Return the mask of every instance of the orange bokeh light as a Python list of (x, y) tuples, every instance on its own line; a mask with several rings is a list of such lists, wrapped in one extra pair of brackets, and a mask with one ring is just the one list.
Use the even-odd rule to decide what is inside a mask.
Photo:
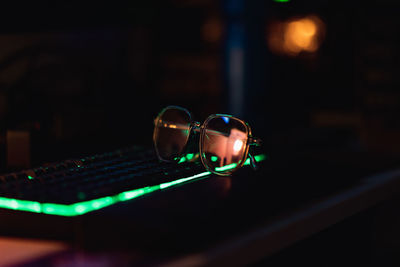
[(307, 52), (312, 53), (318, 50), (325, 34), (325, 24), (316, 16), (313, 15), (302, 18), (291, 19), (283, 22), (275, 22), (270, 25), (267, 37), (268, 45), (272, 52), (279, 54), (285, 54), (291, 56), (295, 56), (302, 52)]
[(223, 28), (221, 20), (217, 18), (213, 17), (207, 19), (202, 27), (202, 35), (204, 40), (209, 43), (219, 43), (222, 37)]

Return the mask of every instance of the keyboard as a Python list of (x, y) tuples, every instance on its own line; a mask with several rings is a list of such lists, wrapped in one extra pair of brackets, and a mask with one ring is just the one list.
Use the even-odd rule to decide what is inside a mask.
[[(90, 248), (109, 247), (129, 247), (136, 246), (149, 251), (170, 249), (182, 252), (184, 247), (190, 248), (206, 246), (211, 239), (217, 241), (228, 237), (233, 233), (251, 228), (257, 222), (268, 219), (294, 207), (343, 189), (369, 175), (398, 166), (399, 162), (398, 157), (366, 157), (362, 154), (329, 154), (319, 157), (293, 156), (272, 154), (256, 171), (244, 166), (231, 177), (221, 177), (213, 175), (205, 169), (196, 153), (188, 153), (177, 163), (160, 162), (153, 149), (146, 149), (135, 147), (129, 147), (110, 152), (48, 164), (31, 169), (0, 175), (0, 235), (5, 235), (62, 240)], [(257, 162), (267, 159), (265, 155), (261, 154), (255, 156)]]
[[(107, 153), (99, 154), (78, 159), (72, 159), (42, 166), (37, 168), (6, 174), (0, 176), (0, 208), (62, 216), (77, 216), (112, 205), (176, 185), (211, 175), (211, 173), (206, 171), (198, 158), (198, 154), (188, 153), (177, 163), (160, 162), (153, 149), (147, 150), (136, 147), (130, 147)], [(258, 155), (257, 160), (263, 159), (263, 155)]]
[(160, 162), (156, 156), (153, 150), (146, 150), (135, 147), (130, 147), (107, 153), (99, 154), (78, 159), (72, 159), (42, 166), (37, 168), (6, 174), (0, 176), (0, 208), (63, 216), (77, 216), (143, 195), (206, 176), (211, 174), (205, 171), (200, 161), (196, 160), (196, 154), (188, 154), (180, 160), (179, 164), (173, 163)]
[[(174, 215), (183, 214), (194, 206), (193, 212), (207, 207), (204, 197), (211, 197), (222, 188), (218, 185), (230, 183), (230, 177), (217, 177), (205, 169), (200, 160), (198, 153), (187, 153), (177, 162), (170, 163), (160, 161), (153, 150), (135, 146), (104, 153), (47, 164), (31, 169), (0, 175), (0, 236), (6, 236), (61, 240), (80, 246), (94, 248), (111, 246), (132, 247), (132, 239), (138, 240), (136, 244), (142, 246), (146, 243), (150, 245), (161, 244), (160, 237), (170, 235), (177, 239), (176, 230), (182, 231), (187, 226), (201, 221), (195, 216), (204, 216), (200, 214), (188, 216), (178, 224)], [(257, 161), (263, 161), (266, 157), (262, 154), (254, 156)], [(193, 220), (190, 224), (184, 223), (186, 219)], [(251, 164), (248, 159), (244, 165)], [(241, 169), (251, 169), (246, 167)]]

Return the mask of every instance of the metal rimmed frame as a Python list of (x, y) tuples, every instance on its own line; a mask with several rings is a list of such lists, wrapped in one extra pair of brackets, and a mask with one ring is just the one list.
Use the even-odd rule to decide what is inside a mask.
[(159, 160), (168, 162), (175, 161), (173, 160), (167, 160), (161, 157), (157, 147), (156, 144), (156, 138), (158, 134), (159, 128), (158, 124), (160, 123), (160, 119), (163, 114), (164, 114), (166, 110), (171, 109), (177, 109), (182, 111), (186, 113), (189, 117), (189, 121), (190, 125), (188, 129), (189, 133), (186, 138), (185, 142), (185, 146), (184, 146), (180, 155), (181, 156), (184, 150), (185, 150), (188, 143), (189, 137), (194, 125), (192, 123), (192, 116), (190, 112), (186, 109), (178, 106), (168, 106), (164, 108), (163, 108), (154, 121), (154, 123), (155, 127), (153, 133), (153, 142), (157, 156)]
[[(222, 176), (228, 176), (244, 165), (248, 157), (250, 156), (252, 164), (254, 164), (254, 158), (249, 154), (249, 150), (251, 145), (255, 145), (257, 146), (261, 145), (261, 140), (252, 136), (251, 127), (244, 121), (231, 115), (225, 114), (213, 114), (207, 117), (203, 124), (199, 122), (192, 120), (192, 115), (187, 109), (177, 106), (167, 106), (160, 112), (154, 121), (155, 127), (153, 134), (153, 141), (158, 158), (163, 161), (168, 161), (170, 162), (175, 160), (167, 160), (161, 157), (157, 148), (156, 144), (156, 140), (160, 126), (158, 125), (162, 121), (161, 117), (167, 110), (172, 109), (176, 109), (185, 112), (189, 117), (189, 133), (186, 138), (184, 146), (179, 156), (181, 156), (187, 147), (189, 138), (192, 132), (199, 132), (200, 134), (199, 150), (200, 154), (200, 158), (204, 167), (212, 173)], [(203, 148), (204, 140), (206, 133), (206, 127), (210, 120), (221, 117), (227, 117), (235, 120), (241, 123), (245, 128), (247, 137), (245, 145), (245, 150), (243, 154), (242, 158), (236, 166), (237, 167), (232, 168), (225, 172), (218, 172), (213, 169), (206, 163), (206, 159), (204, 157)], [(187, 128), (182, 127), (183, 130)]]
[[(211, 172), (222, 176), (228, 176), (232, 174), (232, 173), (243, 166), (245, 161), (247, 158), (249, 152), (249, 148), (250, 146), (248, 140), (249, 140), (249, 136), (251, 136), (251, 128), (246, 122), (231, 115), (223, 114), (213, 114), (208, 117), (207, 118), (201, 126), (200, 129), (200, 141), (199, 145), (200, 155), (201, 160), (206, 169)], [(242, 158), (236, 166), (236, 167), (225, 172), (220, 172), (216, 171), (211, 168), (206, 164), (206, 160), (204, 156), (203, 149), (204, 139), (207, 131), (206, 131), (208, 123), (212, 120), (217, 118), (221, 118), (222, 117), (227, 117), (231, 119), (233, 119), (239, 122), (244, 126), (246, 130), (246, 134), (247, 138), (246, 139), (245, 150), (243, 154)]]

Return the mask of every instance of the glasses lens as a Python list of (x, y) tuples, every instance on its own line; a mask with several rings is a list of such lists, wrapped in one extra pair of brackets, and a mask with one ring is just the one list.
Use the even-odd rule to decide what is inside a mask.
[(236, 118), (228, 116), (219, 116), (208, 120), (204, 128), (202, 138), (202, 158), (204, 163), (209, 169), (221, 174), (229, 174), (237, 167), (241, 165), (246, 156), (248, 131), (246, 125)]
[(183, 151), (189, 137), (190, 123), (191, 122), (190, 115), (186, 110), (173, 107), (174, 108), (167, 108), (163, 110), (156, 120), (154, 132), (154, 141), (155, 147), (161, 159), (168, 160), (173, 160), (179, 157)]

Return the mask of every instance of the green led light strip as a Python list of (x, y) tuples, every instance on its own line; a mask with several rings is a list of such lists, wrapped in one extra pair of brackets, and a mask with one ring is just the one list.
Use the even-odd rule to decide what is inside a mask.
[[(207, 171), (189, 177), (183, 178), (170, 182), (168, 182), (157, 185), (126, 191), (112, 196), (108, 196), (96, 199), (70, 204), (42, 203), (34, 201), (16, 199), (0, 197), (0, 208), (46, 214), (71, 217), (81, 215), (96, 210), (121, 202), (133, 199), (143, 195), (145, 195), (155, 191), (164, 189), (203, 177), (209, 176), (212, 173)], [(266, 155), (258, 155), (254, 157), (258, 162), (266, 159)], [(236, 167), (231, 164), (232, 166), (228, 165), (221, 168), (232, 168)], [(245, 161), (245, 165), (249, 165), (250, 163), (249, 159)]]

